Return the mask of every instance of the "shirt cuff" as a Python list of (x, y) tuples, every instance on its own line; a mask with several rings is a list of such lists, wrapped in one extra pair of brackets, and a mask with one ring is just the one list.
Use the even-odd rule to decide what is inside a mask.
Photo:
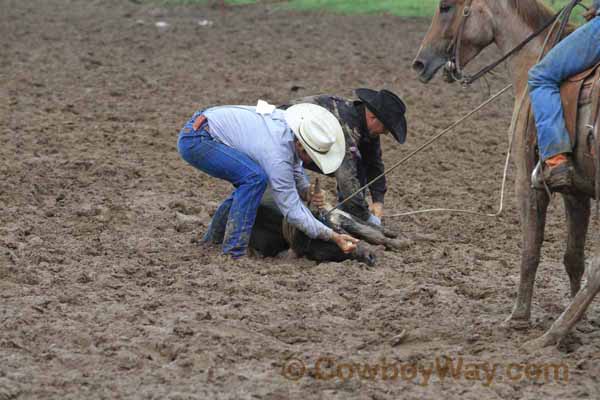
[(310, 189), (310, 184), (308, 181), (304, 180), (303, 180), (297, 184), (296, 187), (297, 189), (300, 194), (304, 194), (304, 192), (308, 192)]
[(333, 230), (330, 228), (326, 228), (325, 230), (320, 233), (318, 238), (325, 241), (329, 241), (332, 239), (333, 235)]

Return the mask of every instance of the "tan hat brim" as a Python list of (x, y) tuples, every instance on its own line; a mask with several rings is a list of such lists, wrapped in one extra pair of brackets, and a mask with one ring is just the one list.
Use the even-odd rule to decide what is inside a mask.
[[(334, 172), (340, 167), (345, 155), (345, 140), (342, 128), (334, 115), (324, 108), (314, 104), (302, 103), (290, 107), (284, 113), (287, 124), (292, 130), (297, 138), (303, 146), (307, 153), (324, 174), (329, 174)], [(329, 118), (334, 118), (337, 123), (332, 133), (335, 137), (335, 141), (327, 153), (321, 153), (312, 148), (305, 140), (305, 135), (300, 130), (304, 119), (323, 112), (329, 113)]]

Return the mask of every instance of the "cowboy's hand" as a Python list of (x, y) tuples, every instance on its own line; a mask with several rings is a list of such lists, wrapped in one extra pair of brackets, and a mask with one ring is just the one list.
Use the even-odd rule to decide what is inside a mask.
[(597, 10), (596, 8), (592, 6), (593, 7), (588, 8), (588, 10), (584, 13), (581, 15), (586, 19), (584, 20), (589, 21), (592, 19), (596, 16)]
[(318, 192), (320, 193), (316, 193), (311, 196), (311, 204), (315, 206), (316, 208), (320, 209), (324, 207), (325, 203), (325, 197), (323, 192)]
[(318, 209), (324, 208), (326, 200), (325, 198), (325, 194), (322, 190), (316, 193), (314, 191), (314, 186), (311, 186), (310, 195), (310, 203)]
[(357, 244), (359, 240), (349, 235), (345, 234), (341, 234), (334, 232), (332, 238), (332, 239), (336, 244), (342, 251), (342, 252), (346, 254), (350, 253), (356, 249)]
[(383, 207), (383, 203), (379, 202), (375, 202), (371, 204), (370, 208), (370, 212), (378, 218), (381, 219), (383, 216), (384, 212)]

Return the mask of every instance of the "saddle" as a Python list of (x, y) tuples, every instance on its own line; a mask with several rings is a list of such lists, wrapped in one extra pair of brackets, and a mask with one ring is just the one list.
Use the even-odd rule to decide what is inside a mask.
[[(598, 146), (597, 136), (598, 126), (600, 91), (600, 62), (591, 68), (569, 78), (561, 84), (560, 90), (566, 127), (569, 133), (573, 148), (577, 147), (577, 131), (578, 111), (580, 106), (587, 104), (592, 103), (592, 109), (588, 125), (590, 131), (587, 139), (592, 139)], [(589, 148), (586, 150), (591, 154), (597, 154), (597, 150), (591, 146), (590, 140), (587, 140)], [(589, 135), (594, 135), (590, 138)]]
[[(591, 68), (569, 78), (562, 84), (560, 90), (566, 127), (569, 133), (571, 142), (573, 149), (578, 145), (586, 146), (583, 150), (585, 154), (589, 155), (593, 161), (595, 172), (595, 177), (594, 182), (591, 186), (581, 183), (580, 187), (588, 187), (587, 193), (593, 193), (597, 203), (596, 213), (600, 213), (600, 156), (600, 134), (599, 108), (600, 102), (600, 62)], [(579, 106), (591, 103), (592, 107), (589, 120), (586, 125), (588, 129), (585, 139), (585, 143), (577, 143), (577, 126)]]

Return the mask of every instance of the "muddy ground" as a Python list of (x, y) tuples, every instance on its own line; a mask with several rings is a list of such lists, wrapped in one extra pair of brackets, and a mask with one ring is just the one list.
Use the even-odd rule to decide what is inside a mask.
[[(386, 219), (385, 223), (404, 233), (434, 235), (438, 241), (417, 243), (401, 253), (386, 252), (373, 269), (355, 262), (317, 264), (306, 260), (249, 258), (235, 263), (196, 243), (217, 203), (231, 191), (229, 185), (201, 174), (183, 162), (176, 153), (177, 132), (197, 107), (215, 104), (254, 104), (259, 97), (277, 103), (309, 94), (328, 93), (350, 96), (356, 87), (389, 88), (402, 95), (408, 105), (409, 137), (403, 147), (384, 138), (385, 161), (390, 165), (486, 98), (489, 89), (482, 84), (469, 91), (437, 80), (426, 86), (417, 82), (409, 66), (429, 21), (388, 16), (338, 16), (277, 10), (275, 4), (222, 9), (199, 6), (164, 8), (127, 0), (1, 0), (0, 13), (0, 399), (58, 398), (223, 399), (374, 399), (598, 398), (600, 342), (598, 305), (592, 307), (587, 320), (566, 345), (527, 355), (519, 345), (541, 334), (568, 302), (568, 279), (560, 262), (564, 246), (563, 209), (558, 198), (552, 204), (544, 253), (537, 280), (531, 328), (520, 330), (499, 328), (510, 312), (519, 276), (520, 233), (511, 180), (505, 215), (497, 219), (441, 214)], [(386, 205), (387, 213), (440, 206), (492, 212), (496, 207), (512, 103), (510, 94), (393, 173)], [(494, 91), (507, 84), (505, 69), (488, 81)], [(443, 367), (452, 361), (456, 375), (443, 377)], [(498, 364), (487, 379), (482, 366)], [(562, 365), (557, 380), (549, 365)], [(170, 25), (160, 28), (154, 24), (160, 20)], [(395, 338), (405, 330), (405, 340)]]

